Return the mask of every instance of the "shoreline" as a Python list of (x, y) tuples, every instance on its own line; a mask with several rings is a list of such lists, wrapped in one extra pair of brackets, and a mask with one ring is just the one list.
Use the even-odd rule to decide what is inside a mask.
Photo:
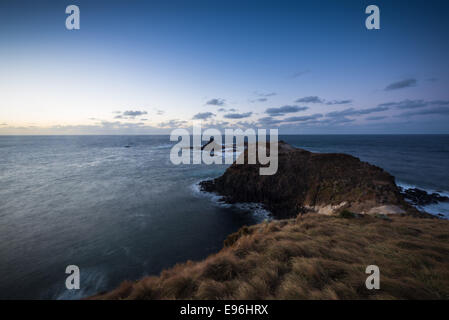
[[(204, 180), (200, 180), (192, 185), (194, 192), (200, 194), (220, 206), (229, 208), (230, 206), (237, 205), (237, 206), (246, 204), (244, 203), (237, 203), (227, 202), (225, 197), (215, 192), (202, 190), (200, 184), (200, 183), (205, 182), (209, 182), (216, 178), (209, 178)], [(404, 183), (398, 182), (397, 186), (405, 191), (410, 190), (416, 189), (425, 192), (429, 194), (436, 193), (440, 196), (449, 197), (449, 192), (443, 192), (430, 189), (421, 188), (421, 187)], [(422, 206), (418, 206), (409, 201), (410, 204), (418, 210), (423, 211), (437, 218), (449, 220), (449, 213), (446, 215), (435, 210), (433, 212), (426, 210), (429, 206), (432, 206), (432, 204)], [(267, 211), (267, 218), (274, 219), (272, 213), (268, 209), (263, 207), (265, 205), (262, 203), (254, 203), (254, 205), (258, 205), (262, 206), (261, 210)], [(439, 202), (434, 205), (441, 206), (446, 203), (449, 209), (449, 202)]]
[[(243, 228), (227, 237), (221, 250), (200, 261), (188, 261), (164, 270), (157, 276), (149, 276), (133, 282), (125, 281), (114, 290), (99, 293), (86, 299), (111, 300), (116, 299), (144, 300), (149, 299), (195, 299), (199, 300), (232, 299), (385, 299), (449, 299), (449, 221), (406, 216), (377, 217), (367, 216), (356, 218), (308, 214), (294, 219), (275, 220)], [(364, 287), (366, 265), (375, 262), (382, 270), (381, 290), (371, 292)], [(412, 274), (416, 278), (410, 283)], [(393, 256), (386, 255), (389, 251)]]
[[(430, 254), (423, 246), (429, 236), (433, 237), (430, 243), (440, 243), (436, 247), (432, 244), (432, 248), (440, 254), (432, 264), (443, 263), (438, 268), (449, 271), (449, 246), (446, 241), (449, 236), (449, 221), (427, 213), (418, 211), (413, 205), (405, 202), (393, 177), (380, 168), (370, 165), (350, 156), (335, 154), (325, 155), (348, 161), (356, 167), (355, 171), (366, 170), (369, 177), (384, 180), (376, 192), (387, 192), (386, 196), (394, 202), (404, 207), (408, 211), (384, 213), (378, 210), (361, 213), (349, 211), (347, 206), (339, 207), (328, 215), (315, 212), (301, 212), (291, 217), (274, 216), (275, 220), (260, 222), (249, 227), (244, 226), (235, 233), (228, 235), (221, 250), (200, 261), (179, 263), (155, 276), (149, 276), (135, 282), (124, 281), (117, 289), (88, 297), (94, 299), (291, 299), (323, 298), (328, 299), (362, 298), (388, 299), (393, 298), (406, 299), (414, 296), (414, 291), (400, 292), (399, 288), (402, 284), (390, 283), (394, 291), (377, 295), (357, 295), (347, 283), (323, 280), (328, 287), (325, 291), (321, 285), (316, 289), (309, 283), (304, 283), (293, 292), (284, 286), (296, 286), (295, 282), (281, 285), (286, 273), (296, 272), (294, 268), (277, 275), (271, 275), (269, 281), (273, 281), (273, 285), (254, 289), (262, 284), (251, 278), (253, 274), (267, 276), (271, 270), (260, 271), (267, 262), (276, 264), (278, 268), (286, 268), (283, 264), (291, 259), (303, 263), (305, 277), (310, 277), (324, 266), (318, 265), (311, 269), (307, 265), (316, 261), (333, 261), (333, 268), (340, 268), (343, 274), (348, 274), (348, 269), (359, 272), (354, 269), (360, 255), (372, 255), (366, 248), (371, 240), (376, 238), (375, 247), (381, 239), (386, 244), (378, 248), (380, 254), (388, 249), (400, 255), (402, 259), (418, 253), (408, 250), (423, 250), (419, 254), (419, 263), (426, 265), (426, 259), (436, 258), (435, 253)], [(228, 196), (242, 192), (234, 187), (240, 184), (232, 179), (243, 179), (244, 183), (251, 185), (252, 181), (245, 178), (245, 170), (251, 170), (251, 165), (236, 166), (232, 165), (218, 178), (200, 181), (194, 185), (198, 192), (202, 192), (213, 201), (222, 205), (232, 206), (240, 202)], [(438, 290), (429, 295), (426, 281), (415, 285), (423, 290), (419, 294), (435, 299), (449, 299), (449, 293), (445, 289), (449, 278), (437, 284)], [(223, 178), (233, 189), (213, 190), (210, 186)], [(310, 247), (319, 246), (323, 237), (327, 239), (324, 246), (313, 254), (307, 253)], [(382, 267), (390, 271), (390, 266), (399, 263), (395, 259), (387, 258)], [(309, 151), (288, 148), (289, 152), (294, 152), (295, 156), (311, 155)], [(408, 263), (399, 266), (402, 273), (410, 272)], [(365, 239), (359, 248), (354, 248), (352, 242), (360, 241)], [(305, 292), (305, 287), (314, 291), (310, 298)], [(375, 209), (381, 208), (374, 202), (367, 202)], [(308, 238), (302, 238), (311, 228), (312, 232)], [(246, 269), (238, 266), (246, 263), (251, 263)], [(396, 281), (399, 276), (395, 274), (390, 281)], [(346, 286), (345, 293), (339, 292), (342, 286)], [(338, 239), (349, 237), (338, 245)], [(247, 257), (252, 257), (260, 262), (254, 264), (253, 260)], [(345, 250), (355, 250), (346, 255)], [(385, 232), (384, 228), (391, 228), (390, 232)], [(229, 172), (234, 173), (229, 177), (225, 177)], [(328, 243), (334, 243), (331, 250)], [(240, 291), (242, 287), (246, 288), (244, 293)], [(259, 245), (263, 241), (267, 245)], [(369, 259), (379, 259), (374, 256)], [(263, 178), (254, 178), (258, 181)], [(418, 237), (423, 237), (417, 242)]]

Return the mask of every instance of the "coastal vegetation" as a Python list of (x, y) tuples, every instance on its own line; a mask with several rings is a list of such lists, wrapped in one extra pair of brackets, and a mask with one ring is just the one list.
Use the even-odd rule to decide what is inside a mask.
[[(201, 183), (204, 190), (219, 193), (226, 202), (260, 202), (266, 206), (278, 220), (268, 221), (252, 226), (245, 226), (225, 239), (223, 249), (201, 261), (188, 261), (161, 272), (160, 276), (150, 276), (134, 282), (126, 281), (113, 291), (99, 294), (91, 298), (100, 299), (449, 299), (449, 221), (440, 219), (418, 210), (405, 200), (403, 191), (396, 186), (394, 177), (382, 169), (346, 154), (321, 154), (295, 148), (281, 141), (279, 147), (279, 170), (274, 176), (259, 176), (257, 164), (231, 165), (221, 177)], [(370, 289), (366, 287), (367, 266), (378, 266), (380, 273), (380, 289)], [(413, 191), (413, 197), (423, 199), (429, 196)]]
[[(237, 233), (231, 235), (226, 239), (222, 250), (200, 262), (187, 261), (163, 272), (158, 276), (150, 276), (134, 282), (126, 281), (113, 291), (92, 297), (96, 299), (449, 299), (449, 221), (397, 215), (385, 219), (381, 216), (352, 216), (348, 220), (348, 214), (328, 216), (314, 214), (300, 215), (295, 219), (278, 220), (241, 228)], [(377, 265), (380, 269), (380, 290), (368, 290), (365, 285), (366, 276), (365, 269), (368, 265)]]

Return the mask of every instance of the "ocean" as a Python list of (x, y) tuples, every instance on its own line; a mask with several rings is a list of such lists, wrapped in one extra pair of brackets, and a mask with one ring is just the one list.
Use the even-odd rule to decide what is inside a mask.
[[(125, 280), (135, 280), (147, 275), (155, 275), (164, 269), (188, 260), (200, 260), (220, 249), (226, 236), (243, 226), (257, 223), (270, 218), (268, 213), (256, 204), (228, 205), (219, 202), (217, 196), (200, 192), (198, 186), (199, 181), (216, 177), (224, 172), (228, 165), (173, 165), (169, 158), (171, 143), (168, 136), (0, 136), (0, 299), (22, 298), (35, 299), (77, 299), (114, 288)], [(292, 145), (316, 152), (341, 152), (350, 154), (383, 168), (395, 176), (399, 186), (415, 187), (449, 196), (449, 135), (290, 135), (279, 137)], [(68, 265), (77, 265), (80, 269), (81, 289), (68, 291), (65, 287), (65, 270)], [(446, 202), (422, 208), (432, 213), (440, 213), (449, 218), (449, 207)]]

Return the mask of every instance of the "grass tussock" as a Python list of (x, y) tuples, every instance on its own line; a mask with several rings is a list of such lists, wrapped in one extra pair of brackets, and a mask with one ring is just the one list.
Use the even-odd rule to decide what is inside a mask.
[(344, 210), (339, 213), (339, 217), (349, 219), (355, 218), (356, 216), (356, 214), (347, 210)]
[[(313, 215), (300, 216), (296, 219), (270, 222), (243, 228), (226, 239), (224, 249), (200, 262), (186, 262), (164, 271), (157, 277), (147, 277), (135, 282), (125, 282), (115, 290), (92, 297), (99, 299), (449, 299), (449, 221), (408, 217), (393, 217), (387, 220), (369, 216), (353, 219), (353, 215), (345, 214), (336, 217)], [(368, 290), (365, 286), (367, 265), (377, 265), (380, 269), (380, 290)]]

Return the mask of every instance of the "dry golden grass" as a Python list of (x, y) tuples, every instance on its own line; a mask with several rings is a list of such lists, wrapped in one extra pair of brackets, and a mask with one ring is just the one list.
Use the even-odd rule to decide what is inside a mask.
[[(238, 232), (228, 237), (222, 250), (200, 262), (186, 262), (164, 271), (157, 277), (147, 277), (135, 282), (125, 282), (115, 290), (92, 297), (98, 299), (449, 299), (449, 221), (396, 216), (391, 221), (370, 216), (348, 219), (332, 216), (322, 216), (310, 214), (296, 219), (276, 221), (243, 228)], [(380, 290), (368, 290), (365, 286), (365, 268), (369, 265), (377, 265), (380, 269)]]

